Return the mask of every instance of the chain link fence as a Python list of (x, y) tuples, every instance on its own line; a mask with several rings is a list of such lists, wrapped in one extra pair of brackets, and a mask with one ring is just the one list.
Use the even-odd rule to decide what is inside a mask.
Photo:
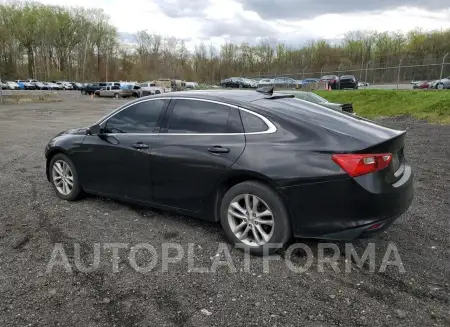
[(343, 62), (338, 65), (324, 64), (319, 71), (317, 68), (309, 68), (307, 64), (295, 71), (273, 71), (267, 72), (261, 71), (252, 73), (245, 77), (256, 78), (288, 77), (297, 80), (302, 80), (308, 78), (319, 78), (325, 75), (354, 75), (358, 80), (374, 84), (397, 84), (408, 83), (414, 80), (420, 81), (425, 80), (429, 81), (441, 79), (450, 76), (450, 54), (448, 53), (438, 58), (426, 58), (420, 60), (406, 56), (393, 58), (379, 57), (362, 63)]

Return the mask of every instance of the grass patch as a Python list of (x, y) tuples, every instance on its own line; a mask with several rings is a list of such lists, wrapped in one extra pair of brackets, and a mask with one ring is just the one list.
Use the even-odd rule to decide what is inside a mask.
[(450, 124), (450, 91), (446, 90), (419, 90), (415, 91), (411, 90), (344, 90), (338, 91), (335, 90), (331, 91), (313, 91), (331, 102), (342, 103), (353, 103), (355, 112), (362, 116), (370, 118), (389, 116), (393, 116), (410, 115), (419, 119), (425, 119), (431, 122), (437, 122)]

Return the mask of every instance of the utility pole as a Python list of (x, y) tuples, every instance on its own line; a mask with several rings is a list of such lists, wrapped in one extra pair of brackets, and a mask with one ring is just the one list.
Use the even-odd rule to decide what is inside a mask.
[(450, 54), (448, 53), (447, 52), (443, 58), (441, 66), (440, 77), (439, 81), (440, 80), (441, 81), (443, 73), (444, 65), (445, 65), (445, 61), (446, 57)]
[(398, 70), (397, 81), (397, 89), (398, 91), (399, 85), (400, 75), (401, 65), (405, 57), (404, 58), (403, 56), (399, 62)]
[(364, 81), (366, 85), (367, 83), (368, 68), (369, 64), (373, 61), (371, 59), (368, 63), (367, 61), (365, 72), (365, 79)]

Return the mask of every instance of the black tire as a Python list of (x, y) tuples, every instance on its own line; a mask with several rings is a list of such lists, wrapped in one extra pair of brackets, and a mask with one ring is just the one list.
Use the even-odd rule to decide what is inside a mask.
[(155, 93), (156, 94), (161, 94), (160, 90), (156, 90)]
[[(49, 166), (49, 175), (52, 186), (55, 192), (58, 197), (64, 200), (70, 201), (74, 201), (80, 198), (83, 192), (80, 184), (78, 175), (75, 167), (73, 163), (69, 157), (62, 153), (57, 153), (51, 160)], [(69, 166), (72, 173), (73, 183), (72, 189), (69, 194), (64, 194), (59, 191), (55, 184), (56, 184), (53, 178), (53, 168), (56, 162), (65, 162)]]
[[(280, 196), (270, 187), (260, 182), (254, 181), (248, 181), (236, 185), (230, 188), (223, 197), (220, 207), (220, 220), (226, 236), (230, 242), (235, 246), (239, 243), (239, 248), (259, 256), (272, 253), (283, 247), (292, 237), (291, 224), (286, 208)], [(274, 221), (273, 229), (273, 234), (266, 244), (258, 246), (252, 246), (244, 243), (237, 238), (232, 231), (228, 221), (228, 209), (233, 199), (242, 194), (250, 194), (255, 195), (265, 202), (272, 212)]]

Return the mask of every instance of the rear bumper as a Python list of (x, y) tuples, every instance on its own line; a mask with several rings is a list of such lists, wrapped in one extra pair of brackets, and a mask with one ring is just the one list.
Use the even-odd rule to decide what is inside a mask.
[[(405, 172), (401, 179), (393, 184), (381, 187), (369, 185), (368, 181), (379, 177), (367, 175), (359, 179), (346, 178), (332, 181), (299, 185), (278, 189), (281, 194), (290, 213), (294, 236), (301, 238), (312, 238), (344, 240), (367, 237), (385, 230), (400, 216), (409, 208), (413, 199), (414, 190), (413, 177), (410, 166), (406, 166)], [(370, 229), (376, 223), (376, 228)]]

